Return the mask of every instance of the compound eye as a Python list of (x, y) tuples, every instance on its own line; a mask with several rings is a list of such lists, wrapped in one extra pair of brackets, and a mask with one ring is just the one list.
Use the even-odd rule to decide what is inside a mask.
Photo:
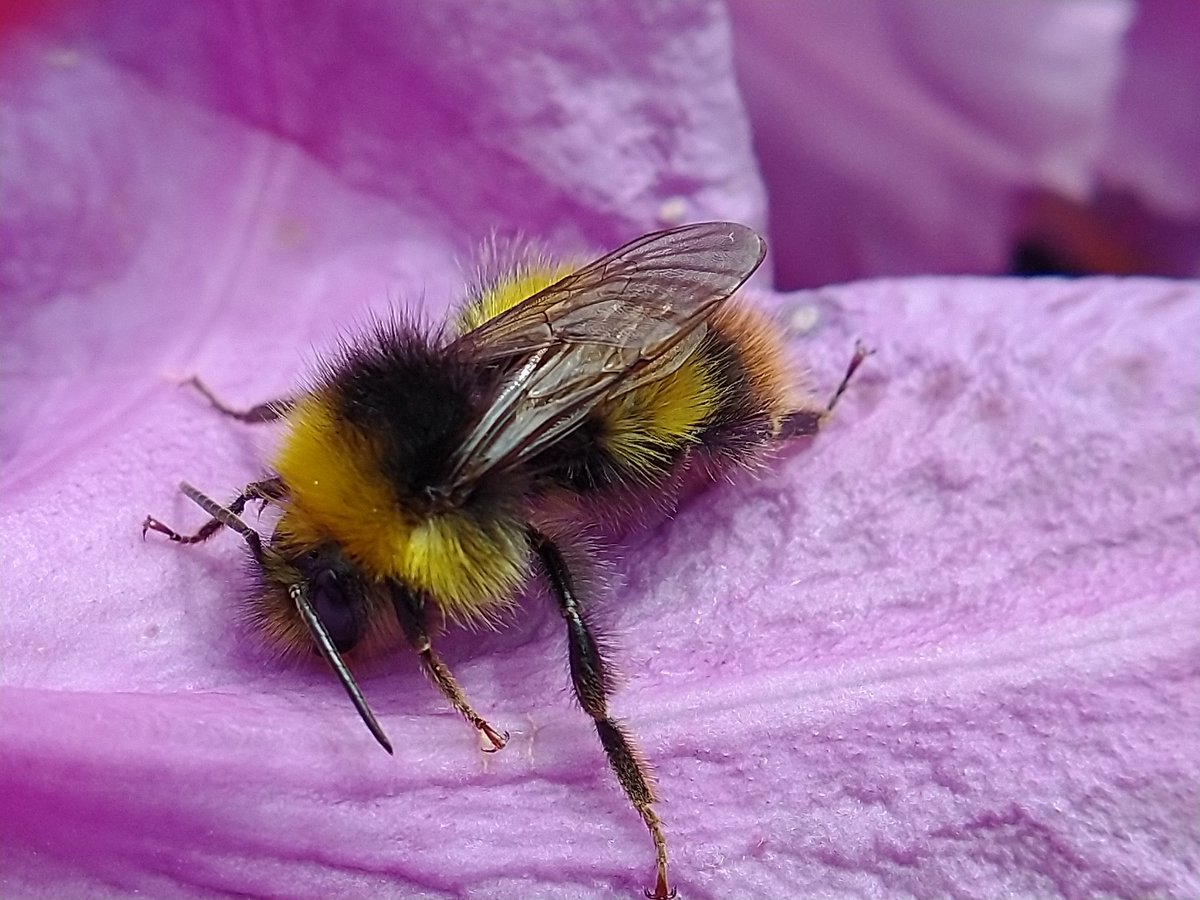
[(341, 652), (349, 651), (356, 645), (360, 637), (360, 627), (353, 606), (338, 580), (336, 573), (329, 569), (321, 569), (311, 579), (312, 605), (318, 617), (325, 628), (336, 648)]

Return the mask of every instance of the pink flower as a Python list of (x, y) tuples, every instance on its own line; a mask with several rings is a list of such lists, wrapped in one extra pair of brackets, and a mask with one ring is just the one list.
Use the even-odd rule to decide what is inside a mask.
[(738, 71), (756, 137), (755, 143), (768, 193), (780, 286), (810, 286), (870, 276), (928, 273), (998, 273), (1042, 259), (1064, 270), (1200, 276), (1200, 116), (1190, 113), (1200, 107), (1200, 20), (1191, 1), (954, 4), (868, 1), (850, 5), (804, 0), (783, 4), (733, 0)]
[[(145, 513), (197, 525), (202, 515), (175, 490), (186, 479), (218, 497), (261, 474), (272, 433), (217, 416), (175, 383), (199, 373), (227, 400), (248, 404), (286, 393), (337, 335), (395, 304), (439, 319), (458, 296), (465, 261), (488, 234), (524, 232), (562, 249), (607, 248), (666, 223), (727, 217), (763, 226), (769, 202), (773, 260), (787, 284), (922, 271), (1000, 268), (1015, 231), (1007, 200), (1028, 188), (1086, 198), (1097, 183), (1134, 195), (1159, 221), (1196, 222), (1195, 128), (1162, 112), (1139, 75), (1180, 32), (1120, 5), (952, 14), (945, 39), (921, 3), (853, 27), (734, 13), (746, 101), (759, 127), (762, 181), (735, 77), (730, 22), (722, 6), (348, 3), (61, 4), (0, 34), (0, 892), (6, 896), (637, 896), (653, 870), (649, 840), (607, 769), (588, 719), (570, 701), (561, 619), (536, 592), (498, 634), (450, 632), (442, 650), (476, 704), (513, 740), (487, 757), (404, 651), (357, 671), (396, 748), (388, 758), (320, 664), (281, 664), (237, 627), (242, 550), (230, 535), (187, 550), (139, 536)], [(598, 601), (627, 678), (613, 704), (655, 763), (679, 896), (1190, 896), (1200, 893), (1200, 284), (1151, 280), (903, 279), (783, 295), (761, 288), (823, 395), (836, 380), (856, 337), (877, 348), (836, 420), (810, 447), (789, 449), (768, 472), (693, 497), (675, 518), (610, 553), (617, 578)], [(814, 227), (780, 175), (808, 127), (825, 142), (812, 159), (850, 163), (862, 178), (833, 211), (812, 207)], [(839, 56), (877, 110), (807, 88), (813, 115), (753, 66), (798, 86), (801, 74)], [(752, 30), (794, 40), (806, 22), (827, 37), (772, 62)], [(921, 75), (924, 102), (874, 48), (886, 47)], [(1078, 82), (1022, 38), (1079, 67)], [(1120, 139), (1097, 140), (1115, 122), (1142, 122)], [(879, 126), (871, 145), (855, 138), (854, 123)]]

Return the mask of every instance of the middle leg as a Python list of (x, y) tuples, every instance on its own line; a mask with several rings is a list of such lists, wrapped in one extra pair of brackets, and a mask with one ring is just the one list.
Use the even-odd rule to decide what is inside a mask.
[(250, 424), (273, 422), (285, 417), (295, 408), (296, 399), (291, 396), (261, 403), (247, 409), (241, 410), (229, 406), (212, 392), (210, 388), (196, 376), (192, 376), (182, 383), (192, 387), (202, 395), (214, 409), (226, 416)]
[(546, 536), (530, 527), (529, 541), (540, 561), (567, 626), (570, 671), (575, 694), (584, 710), (592, 717), (603, 748), (620, 785), (648, 828), (656, 850), (656, 876), (654, 892), (644, 892), (652, 900), (668, 900), (676, 895), (668, 882), (666, 840), (659, 817), (653, 807), (657, 799), (646, 763), (625, 729), (611, 717), (607, 707), (611, 678), (599, 644), (586, 621), (574, 581), (559, 548)]

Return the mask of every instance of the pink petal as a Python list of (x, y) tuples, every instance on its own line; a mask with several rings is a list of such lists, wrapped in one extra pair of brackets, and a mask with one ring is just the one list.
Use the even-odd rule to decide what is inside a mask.
[[(507, 751), (487, 757), (402, 652), (362, 668), (363, 684), (398, 749), (395, 759), (381, 753), (320, 665), (286, 666), (262, 654), (233, 624), (243, 583), (236, 540), (185, 550), (138, 537), (143, 514), (195, 524), (198, 512), (173, 489), (180, 478), (228, 494), (259, 472), (270, 434), (230, 425), (172, 382), (197, 371), (235, 403), (284, 393), (337, 331), (396, 300), (440, 316), (462, 282), (453, 266), (493, 225), (571, 244), (612, 245), (673, 216), (755, 219), (762, 203), (731, 78), (723, 19), (706, 6), (640, 14), (514, 4), (501, 24), (480, 28), (474, 3), (432, 12), (344, 3), (307, 20), (289, 6), (75, 7), (70, 27), (9, 35), (0, 60), (0, 133), (13, 162), (0, 204), (0, 448), (5, 586), (0, 648), (0, 892), (7, 896), (210, 896), (634, 896), (652, 875), (649, 840), (608, 774), (590, 726), (568, 697), (561, 624), (547, 602), (532, 596), (512, 628), (496, 634), (449, 633), (443, 650), (478, 706), (514, 734)], [(828, 391), (858, 335), (878, 348), (828, 433), (757, 480), (715, 487), (692, 500), (677, 518), (612, 552), (620, 576), (603, 602), (628, 680), (614, 702), (656, 764), (680, 896), (1194, 895), (1200, 888), (1197, 540), (1200, 386), (1187, 336), (1200, 327), (1200, 286), (1150, 281), (1013, 282), (896, 281), (770, 299), (790, 321), (819, 326), (793, 342)]]
[(1116, 116), (1104, 156), (1107, 178), (1113, 186), (1133, 191), (1158, 211), (1178, 219), (1200, 220), (1200, 117), (1184, 112), (1200, 103), (1200, 25), (1194, 4), (1183, 0), (1161, 2), (1142, 6), (1126, 40), (1126, 71), (1116, 103)]
[(1131, 15), (1130, 6), (1119, 3), (932, 4), (923, 2), (763, 4), (748, 0), (732, 2), (739, 68), (771, 202), (771, 231), (778, 249), (777, 274), (785, 286), (815, 285), (867, 276), (935, 272), (1003, 272), (1012, 249), (1020, 194), (1039, 188), (1081, 196), (1088, 190), (1120, 70), (1121, 40)]

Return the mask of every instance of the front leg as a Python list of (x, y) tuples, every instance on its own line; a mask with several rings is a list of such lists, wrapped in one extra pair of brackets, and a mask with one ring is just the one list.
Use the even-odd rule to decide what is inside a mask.
[(390, 587), (391, 596), (398, 620), (408, 642), (417, 653), (423, 669), (453, 707), (493, 745), (485, 752), (494, 752), (504, 748), (509, 738), (508, 732), (499, 733), (473, 709), (453, 675), (433, 649), (426, 622), (426, 604), (423, 599), (400, 584), (392, 583)]
[[(193, 535), (183, 535), (151, 516), (147, 516), (143, 523), (143, 539), (149, 529), (164, 534), (173, 542), (188, 544), (204, 542), (224, 526), (231, 527), (229, 516), (240, 516), (247, 502), (251, 500), (259, 500), (264, 503), (282, 500), (288, 492), (279, 477), (274, 477), (249, 484), (225, 507), (216, 506), (211, 500), (186, 483), (181, 484), (181, 491), (213, 516)], [(215, 506), (221, 513), (214, 513), (210, 506)]]
[(676, 895), (668, 882), (666, 842), (659, 817), (653, 808), (656, 798), (646, 763), (623, 727), (611, 718), (607, 706), (611, 679), (600, 646), (587, 623), (574, 580), (558, 547), (546, 536), (530, 527), (528, 540), (540, 561), (567, 627), (570, 671), (574, 692), (583, 709), (592, 717), (603, 748), (622, 788), (650, 831), (656, 852), (656, 876), (654, 893), (644, 892), (652, 900), (668, 900)]

